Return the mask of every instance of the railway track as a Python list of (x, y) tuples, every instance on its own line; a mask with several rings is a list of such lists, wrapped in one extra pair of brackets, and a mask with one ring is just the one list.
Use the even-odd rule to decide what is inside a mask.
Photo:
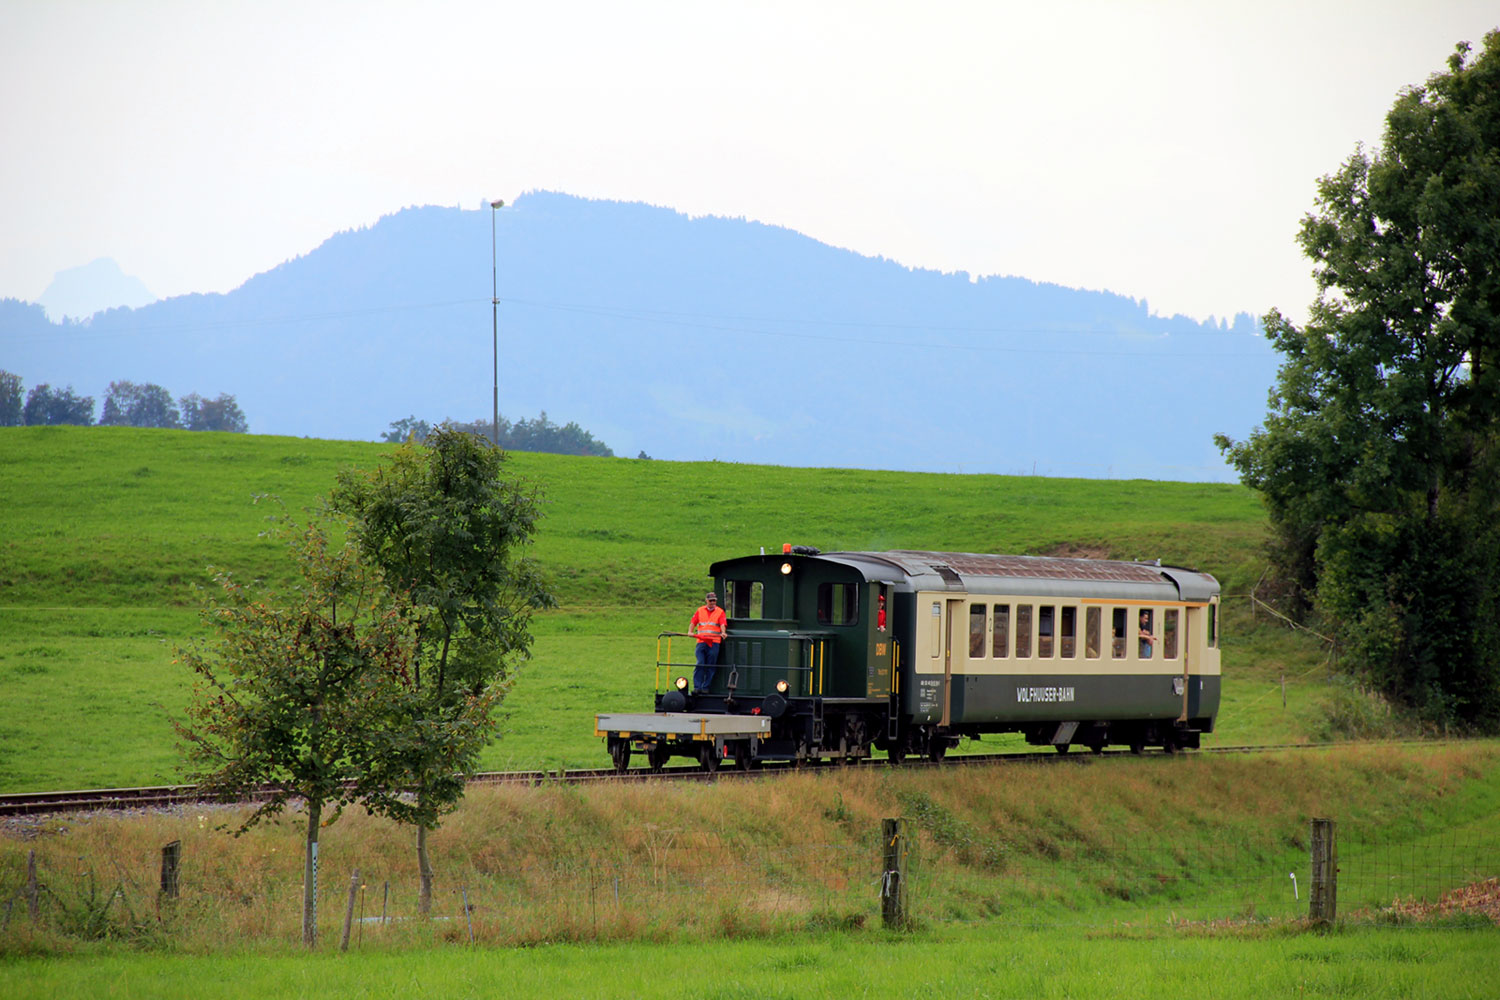
[[(143, 787), (0, 794), (0, 818), (97, 811), (128, 811), (171, 808), (220, 800), (201, 794), (193, 784)], [(727, 766), (710, 773), (696, 766), (669, 767), (657, 773), (644, 768), (618, 773), (612, 768), (599, 769), (503, 772), (480, 772), (469, 779), (472, 784), (507, 784), (528, 785), (658, 781), (700, 781), (746, 779), (798, 772), (834, 772), (851, 767), (870, 767), (872, 762), (845, 766), (833, 761), (797, 768), (790, 765), (769, 765), (746, 772)], [(980, 766), (1022, 762), (1084, 762), (1100, 757), (1131, 756), (1127, 748), (1096, 755), (1086, 751), (1062, 754), (1044, 750), (950, 755), (941, 762), (909, 759), (900, 766), (906, 769)], [(1236, 754), (1318, 750), (1357, 745), (1342, 743), (1217, 746), (1188, 751), (1183, 754)], [(1443, 741), (1397, 741), (1401, 744), (1437, 745)]]

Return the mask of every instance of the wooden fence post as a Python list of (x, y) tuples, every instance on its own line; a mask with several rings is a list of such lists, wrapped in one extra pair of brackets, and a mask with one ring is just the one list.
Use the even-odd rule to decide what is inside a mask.
[(909, 925), (907, 910), (907, 822), (903, 819), (884, 819), (882, 827), (883, 859), (883, 876), (881, 882), (882, 915), (885, 927), (895, 929), (906, 929)]
[(340, 947), (340, 951), (347, 951), (350, 940), (353, 915), (360, 882), (359, 870), (355, 868), (351, 878)]
[(161, 851), (160, 893), (166, 897), (174, 899), (179, 896), (180, 878), (181, 840), (176, 840), (164, 846)]
[(1322, 924), (1332, 923), (1336, 918), (1337, 888), (1337, 862), (1336, 823), (1329, 819), (1313, 819), (1311, 825), (1311, 887), (1309, 901), (1309, 918), (1313, 923)]

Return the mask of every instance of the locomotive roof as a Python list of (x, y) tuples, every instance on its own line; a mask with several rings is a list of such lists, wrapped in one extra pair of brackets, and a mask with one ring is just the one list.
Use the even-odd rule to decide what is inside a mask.
[(1218, 583), (1211, 575), (1194, 570), (1151, 563), (1091, 559), (908, 550), (880, 552), (862, 551), (822, 553), (815, 557), (855, 568), (868, 581), (891, 583), (917, 590), (952, 590), (978, 593), (1124, 597), (1151, 600), (1207, 601), (1219, 593)]

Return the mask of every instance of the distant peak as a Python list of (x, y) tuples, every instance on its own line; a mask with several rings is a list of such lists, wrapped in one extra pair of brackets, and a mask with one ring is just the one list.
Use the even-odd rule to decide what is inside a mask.
[(52, 321), (57, 322), (64, 318), (83, 319), (107, 309), (119, 307), (139, 308), (157, 300), (140, 279), (126, 274), (112, 258), (100, 257), (84, 265), (57, 272), (39, 300)]

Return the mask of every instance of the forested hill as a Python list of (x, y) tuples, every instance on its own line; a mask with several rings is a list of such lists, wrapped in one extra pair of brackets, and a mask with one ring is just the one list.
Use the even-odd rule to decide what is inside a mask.
[[(582, 425), (621, 455), (920, 470), (1213, 480), (1232, 479), (1210, 437), (1218, 430), (1241, 438), (1261, 419), (1276, 361), (1248, 315), (1227, 323), (1152, 316), (1146, 303), (1106, 292), (1082, 291), (1028, 281), (924, 271), (834, 248), (785, 229), (733, 219), (690, 218), (667, 209), (534, 192), (494, 216), (499, 264), (500, 411), (513, 416), (541, 412)], [(95, 393), (117, 378), (235, 394), (254, 432), (373, 440), (397, 418), (487, 418), (491, 407), (491, 210), (425, 207), (398, 212), (365, 229), (337, 234), (314, 251), (257, 276), (229, 294), (194, 295), (98, 314), (88, 324), (51, 324), (38, 306), (0, 302), (0, 366), (25, 378)]]

